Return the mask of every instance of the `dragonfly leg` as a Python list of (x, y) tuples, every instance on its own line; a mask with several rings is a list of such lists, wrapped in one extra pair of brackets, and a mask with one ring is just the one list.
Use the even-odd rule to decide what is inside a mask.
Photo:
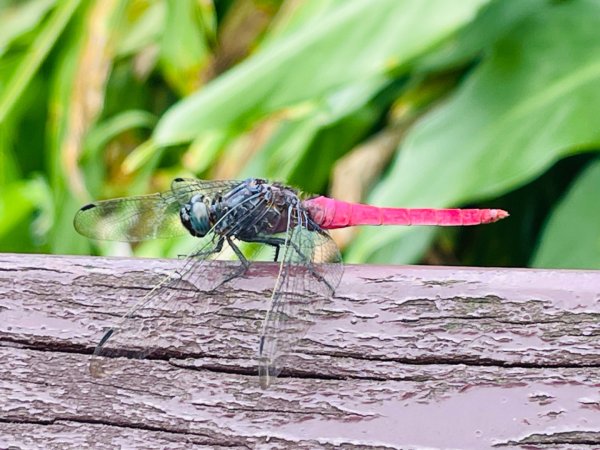
[(238, 257), (244, 268), (244, 270), (248, 268), (250, 264), (249, 262), (237, 246), (233, 242), (230, 236), (226, 237), (228, 243), (236, 255)]
[(219, 253), (222, 250), (224, 242), (224, 237), (220, 236), (215, 247), (211, 248), (207, 250), (201, 250), (190, 255), (181, 255), (186, 257), (189, 256), (197, 258), (200, 257), (207, 257), (213, 254)]
[[(277, 261), (278, 256), (280, 247), (286, 245), (286, 239), (282, 238), (272, 237), (258, 237), (251, 239), (243, 239), (247, 242), (255, 242), (270, 245), (276, 248), (276, 254), (275, 261)], [(310, 260), (301, 250), (294, 242), (287, 242), (287, 245), (290, 245), (302, 259), (308, 261)]]
[(272, 246), (275, 248), (274, 262), (277, 262), (281, 246), (285, 245), (286, 240), (282, 238), (272, 237), (257, 237), (253, 238), (243, 239), (247, 242), (252, 242), (261, 243)]
[(218, 244), (222, 247), (224, 239), (228, 239), (226, 240), (234, 252), (241, 262), (240, 266), (236, 268), (221, 281), (213, 290), (215, 290), (221, 286), (236, 278), (242, 276), (246, 272), (250, 265), (249, 261), (247, 259), (243, 254), (239, 248), (233, 242), (229, 236), (224, 237), (226, 238), (221, 237)]
[[(280, 247), (286, 244), (286, 240), (287, 239), (275, 237), (261, 237), (263, 236), (249, 239), (243, 239), (247, 242), (255, 242), (262, 243), (276, 247), (276, 251), (275, 260), (276, 262), (278, 257)], [(324, 283), (333, 291), (335, 290), (333, 286), (321, 275), (316, 271), (312, 263), (308, 263), (307, 266), (312, 276), (313, 276), (319, 281)], [(298, 247), (296, 243), (289, 241), (288, 240), (287, 244), (291, 246), (299, 256), (303, 260), (308, 262), (312, 260)]]

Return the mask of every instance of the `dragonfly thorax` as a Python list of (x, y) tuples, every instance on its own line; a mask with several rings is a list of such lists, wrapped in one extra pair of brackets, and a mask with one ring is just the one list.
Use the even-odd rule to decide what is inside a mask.
[(223, 237), (230, 237), (249, 242), (262, 242), (266, 239), (272, 241), (268, 236), (286, 232), (290, 229), (300, 225), (312, 231), (317, 228), (304, 209), (296, 191), (286, 186), (260, 179), (248, 179), (241, 182), (236, 186), (222, 192), (212, 193), (196, 193), (185, 203), (180, 207), (180, 218), (181, 222), (191, 235), (201, 238), (211, 233)]
[(190, 201), (183, 205), (180, 210), (180, 219), (185, 228), (195, 237), (204, 237), (209, 232), (211, 227), (210, 222), (210, 211), (209, 207), (204, 200), (204, 196), (198, 194), (191, 197)]

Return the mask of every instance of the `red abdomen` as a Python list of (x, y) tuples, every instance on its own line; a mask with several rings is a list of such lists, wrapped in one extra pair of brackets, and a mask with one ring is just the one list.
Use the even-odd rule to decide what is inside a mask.
[(495, 222), (510, 215), (505, 211), (498, 209), (439, 209), (387, 208), (341, 201), (321, 196), (302, 202), (315, 222), (323, 229), (331, 229), (362, 225), (421, 225), (444, 226), (456, 226), (475, 225)]

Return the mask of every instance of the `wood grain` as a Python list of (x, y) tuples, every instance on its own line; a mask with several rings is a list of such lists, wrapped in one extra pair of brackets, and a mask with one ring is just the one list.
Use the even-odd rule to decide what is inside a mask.
[[(0, 448), (213, 448), (217, 447), (272, 448), (597, 448), (600, 440), (600, 272), (481, 268), (348, 266), (335, 298), (326, 304), (273, 387), (265, 391), (259, 388), (256, 373), (257, 332), (277, 270), (272, 264), (254, 264), (244, 278), (210, 292), (200, 292), (192, 287), (177, 289), (176, 301), (141, 311), (133, 322), (142, 330), (115, 343), (124, 356), (151, 346), (153, 351), (147, 359), (110, 358), (111, 375), (98, 379), (89, 375), (89, 358), (104, 329), (132, 306), (166, 272), (177, 267), (180, 261), (28, 255), (0, 255)], [(230, 270), (226, 263), (211, 265), (209, 272)]]

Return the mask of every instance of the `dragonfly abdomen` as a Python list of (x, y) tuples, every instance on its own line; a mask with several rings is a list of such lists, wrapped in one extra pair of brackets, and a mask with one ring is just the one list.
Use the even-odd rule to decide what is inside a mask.
[(304, 205), (310, 213), (315, 222), (324, 229), (332, 229), (363, 225), (420, 225), (443, 226), (463, 226), (484, 224), (495, 222), (508, 216), (508, 212), (498, 209), (439, 209), (425, 208), (421, 209), (415, 208), (387, 208), (346, 202), (323, 197), (319, 197), (304, 201)]

